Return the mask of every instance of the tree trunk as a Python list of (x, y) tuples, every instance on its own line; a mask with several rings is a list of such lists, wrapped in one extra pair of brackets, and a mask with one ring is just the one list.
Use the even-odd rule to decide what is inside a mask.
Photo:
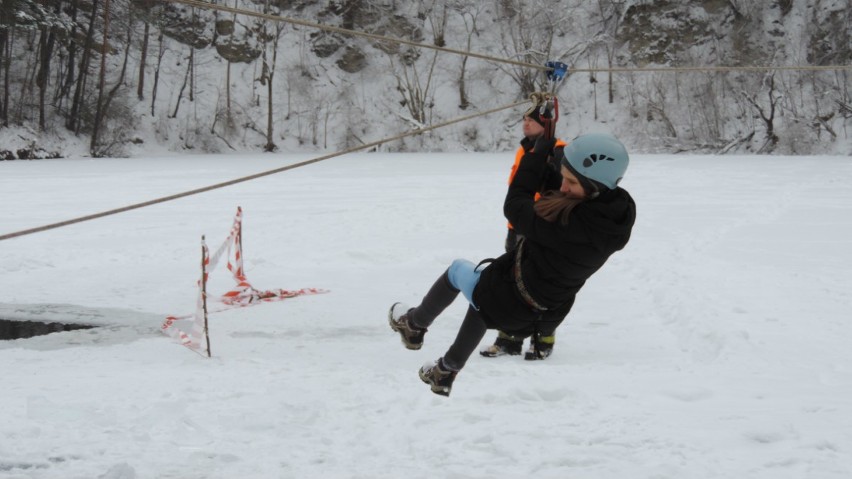
[(85, 84), (87, 80), (94, 34), (94, 26), (97, 12), (98, 0), (93, 0), (90, 24), (88, 29), (75, 88), (75, 91), (66, 127), (79, 135), (82, 122), (80, 119), (80, 115), (85, 95)]
[(466, 92), (465, 74), (467, 59), (469, 57), (465, 56), (462, 61), (458, 85), (459, 85), (459, 94), (460, 98), (459, 109), (466, 110), (470, 105)]
[(611, 69), (608, 73), (608, 103), (613, 105), (614, 101), (614, 92), (613, 73)]
[(158, 37), (158, 48), (157, 63), (154, 74), (154, 80), (152, 88), (151, 115), (155, 117), (155, 106), (156, 102), (160, 71), (163, 57), (165, 52), (164, 39), (164, 35), (161, 28)]
[(230, 123), (232, 117), (231, 108), (231, 92), (230, 88), (231, 78), (231, 62), (232, 61), (228, 60), (226, 70), (226, 113)]
[(45, 92), (48, 82), (50, 65), (49, 61), (50, 51), (49, 53), (48, 39), (49, 35), (47, 31), (42, 30), (40, 36), (38, 52), (39, 52), (39, 65), (36, 77), (36, 85), (39, 90), (38, 99), (39, 121), (39, 131), (46, 131), (45, 110)]
[(98, 90), (98, 96), (93, 129), (91, 138), (90, 149), (90, 153), (95, 157), (97, 150), (98, 139), (100, 132), (101, 124), (104, 112), (103, 103), (105, 85), (106, 65), (106, 58), (108, 51), (109, 21), (110, 0), (105, 0), (103, 15), (104, 22), (103, 33), (103, 39), (101, 49), (101, 57)]
[(144, 24), (144, 28), (140, 58), (139, 75), (137, 87), (137, 97), (141, 102), (144, 98), (144, 94), (145, 72), (148, 48), (149, 40), (149, 31), (150, 25), (147, 19)]
[(265, 146), (265, 151), (270, 152), (275, 151), (277, 147), (274, 142), (273, 104), (273, 81), (274, 74), (270, 72), (267, 83), (268, 96), (267, 105), (267, 142)]
[(189, 80), (191, 65), (191, 63), (189, 63), (185, 74), (184, 81), (179, 91), (179, 94), (176, 103), (174, 113), (169, 118), (176, 118), (178, 113), (184, 91), (185, 91)]
[(40, 34), (39, 59), (39, 69), (36, 78), (36, 84), (39, 89), (39, 127), (40, 131), (46, 131), (46, 117), (45, 100), (50, 74), (50, 63), (56, 39), (55, 27), (51, 27), (49, 32), (44, 30)]
[[(466, 91), (466, 65), (469, 57), (464, 55), (461, 65), (459, 79), (459, 91), (460, 101), (459, 106), (462, 110), (466, 110), (470, 105), (470, 104)], [(468, 28), (467, 47), (468, 52), (471, 49), (472, 37), (477, 32), (476, 28), (475, 17), (471, 21), (472, 26)], [(466, 19), (465, 22), (467, 24)]]
[(355, 25), (355, 21), (362, 7), (362, 0), (344, 0), (343, 4), (342, 21), (342, 28), (349, 29), (354, 29)]
[(129, 22), (125, 46), (124, 57), (121, 70), (119, 77), (114, 86), (107, 95), (103, 107), (104, 115), (105, 117), (110, 110), (110, 106), (118, 91), (124, 83), (130, 56), (132, 28), (132, 23)]
[(77, 45), (77, 42), (73, 40), (76, 36), (77, 28), (76, 29), (77, 8), (77, 4), (76, 0), (72, 0), (69, 14), (73, 26), (70, 32), (70, 38), (67, 45), (68, 58), (66, 64), (67, 71), (65, 75), (65, 79), (61, 84), (58, 95), (61, 105), (61, 99), (68, 99), (73, 84), (74, 86)]
[[(194, 87), (195, 83), (194, 56), (194, 52), (195, 48), (190, 44), (189, 67), (189, 93), (188, 97), (190, 102), (194, 101), (194, 94), (195, 90)], [(196, 22), (196, 12), (193, 6), (192, 13), (192, 24), (194, 25)]]
[(3, 91), (2, 100), (0, 100), (0, 121), (2, 121), (2, 126), (8, 126), (8, 111), (10, 84), (9, 84), (11, 56), (11, 51), (12, 37), (10, 37), (9, 32), (14, 29), (14, 22), (12, 18), (12, 13), (8, 7), (7, 3), (5, 0), (0, 7), (0, 24), (8, 27), (0, 29), (0, 72), (3, 78)]
[[(273, 83), (277, 58), (278, 44), (283, 28), (280, 23), (276, 23), (274, 27), (274, 31), (270, 38), (267, 28), (267, 22), (264, 22), (263, 31), (262, 35), (264, 39), (263, 52), (263, 66), (262, 79), (261, 83), (266, 85), (267, 89), (267, 125), (266, 134), (267, 140), (264, 150), (268, 152), (276, 151), (277, 147), (274, 141), (274, 104), (273, 100), (274, 96)], [(270, 40), (272, 43), (272, 58), (270, 63), (268, 56), (269, 44)], [(267, 0), (263, 13), (269, 14), (269, 0)]]
[(2, 58), (3, 92), (3, 96), (2, 103), (0, 103), (0, 118), (3, 126), (8, 126), (9, 81), (10, 66), (11, 58), (11, 43), (7, 29), (0, 30), (0, 58)]
[(189, 87), (189, 93), (188, 97), (190, 102), (194, 101), (194, 81), (195, 77), (194, 72), (195, 72), (194, 67), (194, 47), (190, 46), (190, 53), (188, 61)]

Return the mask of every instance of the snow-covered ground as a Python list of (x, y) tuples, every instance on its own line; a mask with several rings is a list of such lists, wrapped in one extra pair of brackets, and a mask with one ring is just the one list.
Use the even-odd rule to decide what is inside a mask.
[[(0, 478), (432, 478), (436, 477), (647, 478), (847, 478), (852, 476), (852, 276), (852, 162), (849, 157), (635, 156), (624, 184), (638, 202), (638, 218), (631, 243), (589, 281), (559, 332), (554, 356), (543, 362), (473, 356), (448, 398), (433, 395), (417, 377), (418, 366), (440, 356), (453, 339), (466, 305), (460, 299), (431, 327), (422, 351), (406, 351), (385, 320), (393, 301), (415, 303), (454, 258), (480, 259), (501, 253), (505, 230), (501, 204), (512, 153), (498, 154), (361, 154), (342, 157), (220, 190), (93, 221), (0, 242), (0, 318), (61, 320), (100, 324), (99, 328), (0, 343)], [(0, 162), (0, 234), (82, 216), (274, 168), (309, 157), (261, 155), (164, 157), (104, 160), (76, 159)], [(259, 289), (322, 287), (332, 292), (211, 315), (212, 359), (203, 358), (158, 332), (165, 315), (193, 312), (202, 233), (214, 249), (225, 238), (237, 205), (244, 207), (244, 245), (248, 277)], [(230, 284), (221, 265), (210, 283), (223, 293)]]

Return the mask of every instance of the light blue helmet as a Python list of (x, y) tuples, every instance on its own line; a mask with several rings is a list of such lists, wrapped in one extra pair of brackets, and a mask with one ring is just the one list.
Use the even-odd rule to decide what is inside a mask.
[(603, 133), (592, 133), (578, 136), (564, 148), (564, 156), (562, 161), (572, 172), (581, 176), (580, 180), (587, 179), (592, 180), (610, 189), (615, 189), (623, 177), (629, 164), (629, 157), (626, 149), (622, 143), (612, 135)]

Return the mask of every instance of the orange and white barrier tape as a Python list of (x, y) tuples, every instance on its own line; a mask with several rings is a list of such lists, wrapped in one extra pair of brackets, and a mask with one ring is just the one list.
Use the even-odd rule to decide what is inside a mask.
[[(217, 301), (221, 305), (211, 310), (206, 310), (208, 314), (270, 302), (279, 301), (304, 295), (323, 294), (329, 291), (316, 288), (304, 288), (296, 290), (257, 290), (246, 280), (243, 264), (241, 233), (242, 209), (238, 207), (229, 235), (211, 257), (206, 245), (202, 239), (202, 277), (198, 282), (198, 294), (195, 314), (180, 316), (168, 316), (162, 326), (161, 331), (177, 340), (185, 346), (197, 352), (209, 355), (209, 346), (205, 332), (205, 299), (204, 294), (209, 276), (213, 271), (227, 250), (227, 267), (238, 286), (222, 295)], [(189, 332), (184, 331), (176, 322), (192, 318), (192, 326)]]

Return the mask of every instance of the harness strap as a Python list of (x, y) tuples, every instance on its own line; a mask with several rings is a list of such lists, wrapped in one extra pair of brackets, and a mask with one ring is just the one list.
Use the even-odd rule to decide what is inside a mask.
[(515, 254), (515, 258), (513, 270), (516, 287), (521, 297), (534, 311), (539, 312), (547, 311), (549, 308), (543, 306), (534, 299), (529, 292), (523, 280), (522, 274), (521, 261), (523, 252), (524, 238), (521, 238), (518, 243), (517, 249)]
[(484, 264), (487, 264), (492, 263), (496, 260), (493, 258), (487, 258), (482, 260), (475, 266), (474, 271), (475, 271), (481, 266)]

